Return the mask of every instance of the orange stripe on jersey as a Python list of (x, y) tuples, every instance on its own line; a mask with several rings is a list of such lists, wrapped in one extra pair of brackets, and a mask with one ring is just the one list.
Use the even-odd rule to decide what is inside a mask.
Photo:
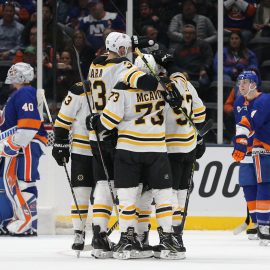
[(249, 211), (253, 211), (256, 210), (256, 201), (251, 201), (247, 202), (247, 203)]
[(259, 155), (255, 155), (254, 157), (255, 163), (255, 168), (257, 177), (257, 181), (258, 183), (262, 183), (261, 170), (260, 163), (260, 159)]
[(256, 203), (257, 209), (258, 210), (270, 210), (270, 200), (257, 200), (257, 205)]
[(257, 146), (261, 147), (261, 146), (266, 150), (270, 151), (270, 145), (259, 140), (255, 138), (253, 141), (253, 147), (259, 147)]
[(30, 144), (24, 148), (24, 175), (25, 179), (23, 179), (27, 182), (29, 182), (31, 179), (31, 171), (32, 163), (31, 148)]
[(249, 121), (248, 121), (247, 117), (243, 116), (240, 122), (240, 125), (242, 125), (246, 127), (250, 130), (251, 130), (251, 126)]
[(42, 136), (38, 134), (37, 133), (34, 137), (34, 139), (36, 139), (40, 141), (46, 145), (47, 145), (48, 141), (48, 138), (44, 136)]
[(18, 129), (21, 128), (26, 128), (39, 129), (41, 125), (41, 120), (31, 119), (21, 119), (19, 120), (18, 121)]

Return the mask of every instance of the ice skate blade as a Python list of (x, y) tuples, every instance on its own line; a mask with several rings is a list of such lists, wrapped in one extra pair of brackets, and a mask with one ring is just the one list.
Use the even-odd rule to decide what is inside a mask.
[(257, 234), (249, 234), (248, 237), (248, 239), (253, 241), (254, 240), (259, 240), (259, 238)]
[(79, 260), (80, 256), (80, 252), (82, 251), (79, 250), (74, 251), (76, 252), (76, 256)]
[(172, 260), (179, 260), (184, 259), (186, 258), (185, 253), (186, 252), (172, 252), (169, 250), (162, 250), (160, 253), (160, 257), (161, 259)]
[(126, 260), (131, 258), (131, 251), (124, 251), (122, 252), (113, 252), (113, 258), (122, 260)]
[(132, 250), (131, 253), (130, 258), (135, 259), (140, 259), (149, 258), (153, 257), (153, 252), (151, 250), (147, 251), (142, 251)]
[(267, 240), (261, 239), (259, 243), (260, 246), (266, 246), (270, 245), (270, 240)]
[(113, 256), (113, 252), (111, 251), (104, 251), (100, 249), (93, 249), (91, 252), (91, 254), (94, 258), (99, 259), (105, 259), (112, 258)]

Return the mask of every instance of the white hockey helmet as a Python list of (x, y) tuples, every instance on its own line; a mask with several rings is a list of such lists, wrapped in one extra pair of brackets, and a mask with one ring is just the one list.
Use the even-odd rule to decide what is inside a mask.
[[(150, 54), (144, 54), (145, 59), (146, 59), (149, 64), (153, 69), (156, 74), (159, 74), (159, 70), (160, 72), (158, 65), (155, 60), (153, 56)], [(138, 56), (135, 60), (134, 65), (138, 67), (142, 71), (149, 74), (150, 72), (149, 68), (147, 66), (142, 59)]]
[(105, 41), (106, 49), (108, 50), (117, 53), (120, 57), (119, 52), (120, 47), (124, 47), (125, 49), (125, 56), (128, 54), (129, 47), (130, 49), (132, 45), (131, 38), (126, 34), (118, 32), (111, 32), (107, 37)]
[(6, 84), (19, 84), (30, 83), (34, 78), (34, 70), (29, 63), (20, 62), (11, 66), (11, 67), (8, 71), (6, 80), (5, 81)]

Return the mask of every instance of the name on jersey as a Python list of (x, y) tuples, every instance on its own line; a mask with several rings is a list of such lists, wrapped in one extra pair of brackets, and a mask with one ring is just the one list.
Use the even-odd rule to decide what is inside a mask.
[(162, 98), (162, 96), (160, 92), (161, 91), (151, 91), (149, 92), (141, 92), (136, 94), (137, 96), (137, 101), (138, 103), (141, 102), (157, 100), (161, 98)]
[(91, 69), (91, 71), (89, 77), (92, 78), (97, 78), (102, 77), (103, 70), (101, 69)]

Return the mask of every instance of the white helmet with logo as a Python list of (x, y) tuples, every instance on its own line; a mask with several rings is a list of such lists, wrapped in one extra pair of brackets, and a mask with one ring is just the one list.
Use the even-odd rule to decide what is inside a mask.
[[(152, 68), (156, 74), (159, 74), (160, 69), (159, 69), (158, 65), (155, 60), (153, 56), (150, 54), (144, 54), (144, 56), (147, 61)], [(138, 67), (142, 71), (149, 74), (150, 72), (149, 68), (146, 65), (142, 59), (138, 56), (135, 60), (134, 65)]]
[[(132, 45), (131, 38), (126, 34), (118, 32), (111, 32), (107, 37), (105, 41), (106, 49), (113, 52), (117, 53), (119, 56), (126, 56), (128, 53), (129, 47), (130, 49)], [(125, 49), (125, 55), (120, 55), (119, 54), (119, 51), (120, 47), (124, 47)]]
[(30, 83), (34, 78), (34, 71), (30, 64), (22, 62), (20, 62), (11, 66), (11, 67), (8, 71), (6, 80), (5, 81), (6, 84), (19, 84)]

